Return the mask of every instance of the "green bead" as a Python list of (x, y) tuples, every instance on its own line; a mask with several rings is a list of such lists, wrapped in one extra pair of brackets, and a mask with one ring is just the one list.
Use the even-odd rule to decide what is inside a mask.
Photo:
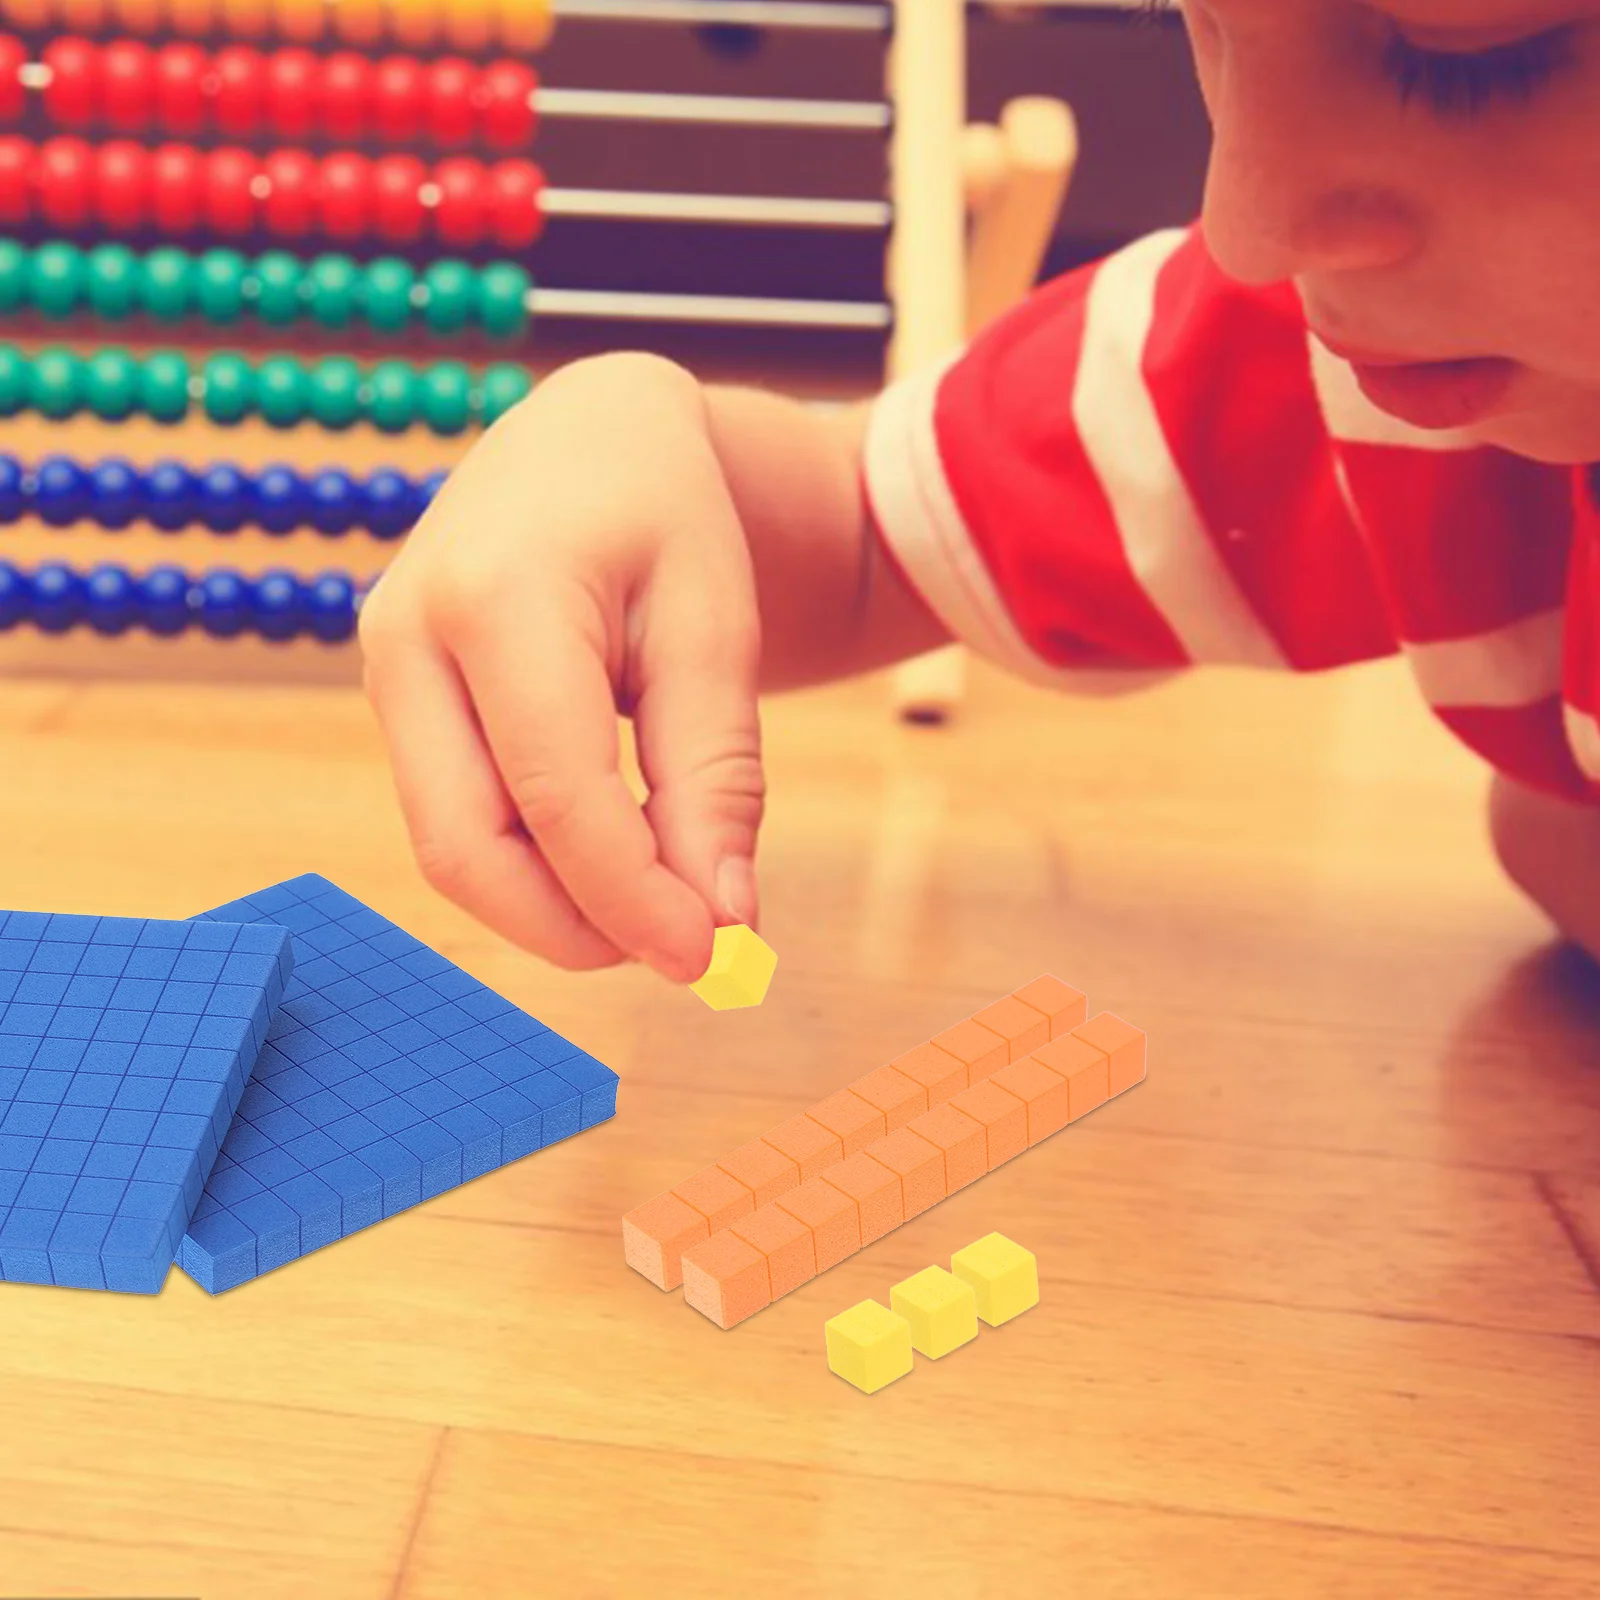
[(320, 325), (331, 328), (341, 328), (347, 325), (358, 312), (362, 274), (356, 263), (348, 257), (337, 255), (325, 255), (312, 262), (309, 274), (309, 294), (311, 314)]
[(157, 422), (175, 423), (184, 419), (189, 412), (191, 375), (188, 361), (181, 355), (174, 352), (157, 352), (146, 357), (142, 364), (140, 387), (143, 410)]
[(308, 378), (305, 368), (297, 359), (290, 357), (273, 357), (262, 363), (256, 373), (257, 401), (261, 415), (271, 426), (282, 429), (296, 426), (305, 419), (308, 401)]
[(13, 312), (22, 307), (26, 300), (31, 270), (31, 252), (14, 239), (0, 240), (0, 311)]
[(461, 261), (443, 260), (432, 265), (425, 274), (424, 282), (427, 292), (425, 315), (428, 326), (436, 333), (448, 334), (460, 331), (471, 321), (476, 309), (477, 272), (469, 265)]
[(141, 299), (147, 312), (159, 320), (180, 320), (188, 314), (193, 304), (195, 288), (194, 259), (185, 251), (174, 248), (160, 248), (150, 252), (143, 262), (141, 276)]
[(0, 345), (0, 415), (11, 416), (22, 410), (27, 403), (29, 386), (29, 361), (14, 345)]
[(91, 412), (101, 419), (114, 422), (124, 420), (137, 409), (140, 389), (140, 371), (138, 362), (125, 350), (106, 349), (97, 352), (88, 360), (84, 380), (84, 397)]
[(326, 429), (340, 430), (350, 427), (361, 418), (363, 407), (362, 370), (355, 361), (345, 357), (332, 357), (319, 361), (310, 374), (310, 412), (315, 421)]
[(419, 396), (419, 380), (414, 368), (404, 361), (386, 361), (373, 368), (368, 381), (369, 395), (367, 410), (369, 419), (383, 433), (397, 434), (409, 429), (415, 420)]
[(394, 333), (404, 330), (412, 319), (417, 276), (413, 267), (406, 261), (396, 258), (380, 258), (366, 267), (363, 295), (367, 320), (374, 329), (383, 333)]
[(445, 362), (430, 367), (422, 374), (420, 404), (421, 414), (429, 427), (437, 434), (452, 435), (464, 431), (471, 422), (473, 412), (472, 377), (467, 367), (459, 363)]
[(243, 314), (249, 267), (245, 258), (236, 251), (216, 249), (207, 252), (199, 261), (196, 274), (196, 293), (201, 314), (211, 323), (232, 324)]
[(524, 335), (529, 320), (528, 299), (532, 284), (531, 276), (522, 268), (511, 262), (497, 262), (483, 269), (478, 275), (477, 293), (479, 317), (486, 331), (496, 339), (514, 339)]
[(82, 302), (85, 284), (85, 265), (82, 251), (69, 243), (47, 243), (34, 250), (29, 279), (28, 297), (32, 305), (48, 318), (69, 317)]
[(206, 416), (214, 422), (224, 425), (236, 424), (249, 415), (255, 404), (255, 374), (250, 362), (239, 354), (222, 352), (209, 357), (204, 369), (204, 407)]
[(297, 321), (303, 313), (302, 291), (303, 271), (301, 261), (286, 252), (270, 252), (260, 257), (255, 265), (257, 312), (262, 321), (270, 325), (283, 326)]
[(485, 427), (489, 426), (527, 397), (532, 389), (532, 380), (527, 370), (518, 365), (497, 364), (488, 368), (483, 377), (480, 396), (481, 421)]
[(122, 245), (108, 244), (95, 248), (88, 257), (86, 294), (91, 307), (100, 316), (119, 320), (131, 316), (138, 306), (140, 294), (140, 267), (138, 259), (132, 250)]
[(48, 418), (59, 420), (72, 417), (82, 405), (83, 363), (74, 353), (64, 350), (52, 349), (40, 352), (33, 357), (27, 385), (28, 400), (33, 409)]

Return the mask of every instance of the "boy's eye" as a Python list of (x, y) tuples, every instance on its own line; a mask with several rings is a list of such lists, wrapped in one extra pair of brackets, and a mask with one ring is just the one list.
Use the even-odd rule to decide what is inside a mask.
[(1419, 92), (1440, 115), (1474, 116), (1499, 98), (1526, 104), (1561, 70), (1574, 62), (1575, 28), (1568, 26), (1476, 53), (1445, 53), (1426, 50), (1395, 33), (1384, 51), (1384, 72), (1398, 88), (1402, 103), (1408, 103)]

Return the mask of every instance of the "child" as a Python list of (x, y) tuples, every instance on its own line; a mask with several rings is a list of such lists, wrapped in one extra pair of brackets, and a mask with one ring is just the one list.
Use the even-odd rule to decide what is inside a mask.
[[(1600, 491), (1582, 464), (1600, 459), (1600, 11), (1593, 0), (1184, 0), (1215, 136), (1203, 217), (1048, 285), (946, 370), (910, 378), (868, 405), (826, 416), (768, 394), (702, 386), (667, 361), (622, 353), (566, 367), (477, 445), (370, 600), (361, 619), (369, 681), (421, 866), (437, 886), (515, 942), (571, 968), (638, 958), (682, 982), (706, 967), (714, 923), (756, 919), (754, 852), (762, 805), (757, 692), (864, 672), (957, 638), (1010, 669), (1070, 687), (1076, 668), (1158, 673), (1213, 661), (1312, 671), (1403, 651), (1437, 716), (1494, 768), (1493, 833), (1508, 870), (1570, 934), (1600, 953)], [(617, 771), (616, 710), (632, 716), (652, 796), (641, 812)]]

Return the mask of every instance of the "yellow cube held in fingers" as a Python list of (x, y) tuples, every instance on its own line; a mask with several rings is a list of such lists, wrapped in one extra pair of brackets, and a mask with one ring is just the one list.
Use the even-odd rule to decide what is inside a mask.
[(999, 1326), (1037, 1304), (1040, 1297), (1035, 1254), (997, 1233), (993, 1233), (952, 1255), (951, 1266), (952, 1274), (972, 1286), (976, 1296), (976, 1314), (991, 1326)]
[(936, 1360), (978, 1336), (976, 1292), (970, 1284), (937, 1266), (931, 1266), (892, 1287), (890, 1297), (892, 1310), (909, 1324), (913, 1349), (925, 1356)]
[(911, 1372), (913, 1365), (911, 1331), (906, 1319), (869, 1298), (829, 1320), (824, 1326), (829, 1369), (868, 1395)]
[(759, 1006), (765, 998), (777, 964), (777, 954), (751, 929), (743, 924), (716, 929), (711, 963), (706, 973), (689, 987), (713, 1009), (720, 1010)]

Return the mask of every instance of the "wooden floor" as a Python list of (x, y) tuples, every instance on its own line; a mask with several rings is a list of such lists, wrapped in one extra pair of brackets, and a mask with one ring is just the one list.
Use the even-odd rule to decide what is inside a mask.
[[(342, 687), (31, 682), (0, 684), (0, 905), (179, 917), (305, 869), (326, 873), (615, 1066), (624, 1080), (617, 1120), (214, 1301), (176, 1272), (159, 1299), (0, 1287), (0, 1595), (419, 1600), (569, 1596), (1594, 1597), (1600, 1586), (1600, 986), (1498, 879), (1481, 840), (1481, 773), (1426, 722), (1402, 676), (1386, 668), (1310, 683), (1217, 674), (1126, 701), (1069, 703), (982, 676), (959, 727), (936, 733), (888, 730), (880, 682), (773, 703), (767, 722), (774, 799), (764, 852), (767, 929), (782, 965), (763, 1009), (719, 1015), (638, 970), (574, 978), (499, 945), (426, 890), (410, 864), (373, 727), (358, 695)], [(823, 1094), (1046, 969), (1149, 1030), (1148, 1083), (727, 1334), (623, 1267), (620, 1213)], [(827, 1373), (822, 1321), (994, 1228), (1037, 1251), (1044, 1290), (1038, 1310), (869, 1399)]]

